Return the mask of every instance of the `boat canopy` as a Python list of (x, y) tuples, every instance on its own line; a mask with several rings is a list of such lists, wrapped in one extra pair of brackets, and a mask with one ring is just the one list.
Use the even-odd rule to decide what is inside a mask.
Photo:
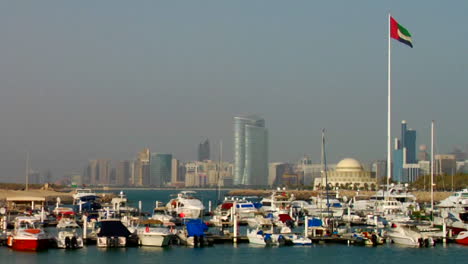
[(314, 219), (309, 219), (308, 222), (308, 226), (311, 227), (318, 227), (322, 226), (322, 220), (321, 220), (317, 218), (312, 218)]
[(104, 220), (99, 223), (101, 227), (97, 237), (109, 237), (113, 236), (124, 237), (129, 237), (131, 233), (129, 231), (123, 224), (120, 220)]
[(204, 232), (208, 230), (208, 228), (206, 224), (200, 219), (192, 219), (194, 220), (190, 220), (186, 225), (188, 234), (189, 237), (194, 236), (204, 236)]

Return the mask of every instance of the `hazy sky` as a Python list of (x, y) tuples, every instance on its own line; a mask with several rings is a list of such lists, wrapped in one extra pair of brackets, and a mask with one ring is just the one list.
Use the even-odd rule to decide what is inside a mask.
[(467, 144), (468, 54), (468, 1), (348, 1), (273, 0), (99, 1), (0, 1), (0, 182), (24, 178), (26, 152), (30, 152), (32, 168), (39, 170), (51, 169), (56, 178), (69, 171), (81, 171), (88, 160), (97, 158), (132, 159), (141, 148), (148, 146), (155, 152), (168, 152), (183, 160), (196, 159), (197, 143), (208, 137), (214, 149), (217, 141), (224, 140), (224, 159), (232, 159), (233, 131), (233, 116), (241, 114), (258, 114), (264, 118), (270, 135), (270, 161), (295, 161), (308, 152), (316, 162), (320, 159), (320, 128), (327, 128), (327, 157), (331, 164), (348, 155), (363, 161), (386, 158), (387, 66), (388, 11), (413, 34), (414, 49), (392, 40), (393, 94), (393, 136), (399, 136), (399, 123), (406, 118), (409, 127), (417, 130), (418, 144), (429, 144), (431, 119), (436, 120), (437, 146), (440, 152), (448, 152), (456, 145)]

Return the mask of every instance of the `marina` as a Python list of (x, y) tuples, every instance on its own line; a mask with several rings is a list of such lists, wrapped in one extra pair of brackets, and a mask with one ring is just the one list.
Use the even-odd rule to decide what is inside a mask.
[[(2, 233), (0, 251), (7, 253), (12, 259), (16, 255), (21, 258), (24, 251), (37, 251), (36, 256), (62, 254), (80, 254), (114, 248), (109, 254), (114, 255), (120, 252), (131, 252), (136, 255), (157, 254), (169, 254), (181, 250), (194, 250), (199, 253), (196, 248), (207, 248), (202, 252), (217, 252), (221, 249), (231, 255), (231, 250), (244, 250), (248, 252), (261, 248), (270, 253), (273, 247), (280, 251), (287, 250), (293, 252), (299, 250), (304, 254), (310, 254), (320, 248), (320, 252), (335, 249), (360, 251), (361, 245), (371, 251), (390, 250), (414, 250), (414, 248), (431, 248), (431, 252), (452, 250), (459, 251), (466, 256), (468, 247), (462, 245), (466, 239), (466, 232), (453, 230), (448, 226), (437, 226), (427, 222), (411, 221), (396, 214), (388, 214), (384, 225), (379, 227), (379, 218), (385, 220), (385, 215), (365, 217), (374, 220), (367, 223), (361, 221), (351, 224), (350, 217), (352, 200), (341, 205), (343, 209), (340, 215), (330, 215), (322, 208), (308, 207), (309, 211), (300, 212), (305, 208), (305, 203), (292, 203), (294, 196), (286, 199), (288, 190), (273, 190), (272, 195), (251, 203), (255, 206), (260, 206), (251, 219), (244, 214), (247, 219), (240, 225), (237, 221), (241, 211), (235, 209), (237, 200), (230, 197), (220, 205), (228, 203), (232, 205), (222, 213), (225, 220), (219, 225), (209, 224), (216, 208), (211, 205), (216, 203), (216, 191), (200, 191), (191, 195), (199, 198), (203, 208), (213, 209), (197, 219), (184, 218), (182, 214), (168, 214), (179, 220), (173, 222), (156, 220), (148, 212), (165, 209), (159, 205), (170, 200), (177, 190), (125, 190), (116, 194), (125, 212), (119, 216), (117, 204), (102, 204), (97, 213), (79, 213), (80, 208), (75, 206), (74, 212), (63, 212), (67, 205), (55, 205), (47, 209), (53, 212), (54, 206), (62, 208), (61, 219), (57, 220), (57, 227), (52, 224), (47, 227), (34, 229), (26, 228), (43, 237), (46, 233), (50, 239), (45, 243), (40, 243), (40, 249), (14, 247), (11, 240), (16, 229), (9, 229)], [(271, 203), (279, 205), (276, 211), (269, 207), (264, 211), (260, 211), (262, 203)], [(16, 221), (32, 219), (36, 222), (42, 221), (32, 216), (17, 216)], [(241, 204), (248, 204), (245, 199), (238, 198)], [(464, 200), (460, 200), (457, 206), (464, 205)], [(366, 210), (352, 213), (357, 216)], [(335, 206), (341, 200), (335, 197)], [(446, 204), (453, 196), (440, 204)], [(88, 222), (82, 221), (93, 215)], [(373, 214), (377, 214), (378, 210), (374, 209)], [(284, 198), (275, 199), (279, 195)], [(122, 199), (123, 191), (126, 198)], [(460, 245), (456, 244), (458, 237)], [(222, 191), (225, 196), (227, 191)]]

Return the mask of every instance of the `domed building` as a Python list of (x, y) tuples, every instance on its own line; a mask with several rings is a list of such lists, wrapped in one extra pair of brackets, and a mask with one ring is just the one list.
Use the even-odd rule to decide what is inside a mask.
[[(376, 184), (376, 179), (372, 175), (370, 171), (365, 171), (362, 166), (360, 162), (355, 159), (351, 158), (346, 158), (337, 163), (335, 171), (327, 171), (328, 181), (329, 185), (333, 187), (347, 188), (351, 188), (355, 186), (362, 188), (367, 184), (367, 187), (369, 187)], [(322, 175), (319, 181), (319, 186), (325, 186), (325, 175)]]

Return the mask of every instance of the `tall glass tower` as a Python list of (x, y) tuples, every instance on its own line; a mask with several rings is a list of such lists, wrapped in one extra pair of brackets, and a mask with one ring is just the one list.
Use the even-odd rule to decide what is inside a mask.
[(268, 177), (268, 135), (264, 119), (257, 116), (235, 116), (234, 121), (234, 185), (240, 185), (263, 186), (267, 185)]
[(172, 171), (172, 154), (151, 153), (150, 158), (150, 185), (160, 187), (164, 186), (171, 181)]

